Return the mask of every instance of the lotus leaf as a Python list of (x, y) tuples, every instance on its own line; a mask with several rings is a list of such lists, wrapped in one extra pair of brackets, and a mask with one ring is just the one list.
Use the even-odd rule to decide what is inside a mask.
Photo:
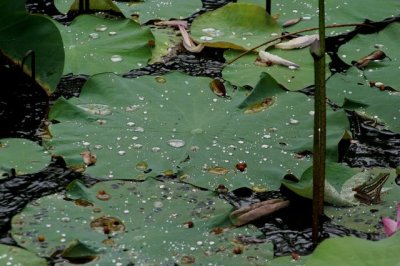
[[(357, 170), (344, 165), (337, 164), (331, 163), (327, 163), (326, 166), (325, 194), (325, 202), (331, 204), (335, 206), (353, 206), (356, 204), (345, 197), (341, 194), (343, 183), (356, 174)], [(306, 198), (312, 199), (313, 191), (313, 185), (312, 181), (313, 175), (313, 167), (310, 167), (305, 171), (301, 177), (300, 182), (297, 183), (292, 181), (287, 180), (283, 180), (283, 185), (284, 185), (297, 194)]]
[(188, 17), (194, 13), (200, 10), (202, 6), (201, 0), (171, 0), (167, 1), (151, 0), (145, 0), (147, 1), (129, 2), (131, 3), (121, 2), (115, 2), (127, 18), (132, 18), (138, 17), (138, 21), (143, 24), (151, 20), (159, 20), (178, 19), (182, 19)]
[[(294, 69), (279, 65), (265, 66), (260, 66), (255, 63), (258, 56), (255, 54), (247, 54), (231, 64), (225, 66), (222, 72), (223, 78), (229, 81), (233, 84), (240, 86), (248, 85), (252, 87), (256, 85), (260, 73), (266, 72), (273, 76), (277, 81), (279, 83), (287, 89), (293, 91), (300, 90), (314, 84), (314, 63), (312, 57), (308, 48), (305, 48), (293, 50), (285, 50), (269, 48), (267, 51), (273, 54), (300, 65), (300, 68)], [(224, 53), (225, 58), (228, 62), (240, 54), (239, 52), (229, 50)], [(327, 66), (326, 71), (327, 75), (329, 74), (329, 70)]]
[(3, 265), (20, 265), (41, 266), (46, 266), (48, 265), (46, 259), (37, 257), (35, 254), (21, 248), (9, 245), (0, 244), (0, 264)]
[(50, 161), (50, 157), (48, 153), (40, 146), (36, 143), (32, 141), (24, 139), (14, 138), (9, 138), (5, 139), (0, 139), (0, 173), (10, 175), (11, 169), (15, 169), (17, 175), (30, 173), (37, 172), (41, 170), (47, 166)]
[[(178, 171), (182, 179), (198, 186), (214, 189), (221, 183), (230, 188), (236, 188), (244, 186), (265, 185), (277, 188), (280, 184), (280, 179), (289, 171), (299, 176), (311, 163), (308, 158), (297, 159), (294, 153), (298, 151), (311, 150), (312, 140), (313, 109), (311, 100), (302, 93), (288, 93), (282, 89), (272, 96), (272, 106), (263, 110), (252, 107), (241, 110), (237, 108), (245, 96), (243, 91), (232, 91), (227, 94), (232, 98), (219, 98), (211, 92), (209, 85), (211, 78), (192, 77), (179, 73), (171, 73), (160, 77), (143, 76), (136, 79), (126, 79), (110, 74), (97, 75), (87, 81), (79, 98), (68, 100), (59, 99), (50, 112), (50, 118), (61, 122), (50, 126), (50, 130), (53, 137), (48, 144), (53, 150), (54, 154), (62, 155), (70, 166), (83, 165), (80, 152), (89, 149), (97, 156), (97, 163), (86, 168), (87, 173), (100, 178), (144, 178), (144, 172), (154, 176)], [(337, 143), (341, 138), (348, 123), (344, 113), (329, 111), (328, 115), (330, 123), (329, 140), (330, 159), (337, 160)], [(277, 86), (271, 78), (263, 77), (260, 81), (258, 90), (264, 90), (270, 86)], [(245, 172), (238, 171), (234, 166), (241, 161), (245, 161), (248, 166)], [(263, 102), (264, 98), (260, 96), (259, 103)]]
[(343, 60), (350, 64), (354, 61), (358, 60), (376, 50), (381, 50), (389, 57), (377, 62), (372, 62), (365, 68), (364, 73), (367, 79), (374, 82), (381, 82), (385, 86), (389, 86), (396, 90), (400, 91), (400, 87), (397, 81), (400, 70), (400, 52), (398, 48), (398, 43), (394, 36), (399, 36), (400, 32), (400, 23), (392, 23), (382, 30), (375, 34), (370, 34), (366, 35), (358, 34), (350, 41), (340, 47), (339, 52)]
[(381, 203), (371, 205), (367, 204), (357, 204), (357, 206), (346, 208), (345, 209), (341, 208), (339, 209), (333, 206), (325, 206), (325, 213), (332, 218), (335, 223), (341, 225), (358, 230), (366, 232), (376, 232), (381, 233), (383, 232), (381, 224), (381, 217), (395, 217), (395, 207), (399, 198), (400, 188), (394, 181), (396, 176), (394, 169), (376, 168), (365, 170), (358, 173), (348, 180), (344, 182), (341, 191), (341, 196), (345, 199), (355, 201), (353, 188), (371, 178), (376, 178), (381, 173), (389, 173), (390, 175), (389, 179), (385, 182), (381, 192)]
[[(379, 6), (384, 7), (385, 8), (379, 8), (376, 1), (372, 0), (343, 1), (339, 2), (335, 1), (325, 1), (325, 18), (326, 24), (357, 23), (361, 23), (366, 19), (374, 21), (379, 21), (390, 17), (397, 16), (400, 12), (400, 3), (396, 0), (384, 0), (379, 2)], [(290, 27), (290, 31), (299, 30), (310, 27), (318, 27), (318, 0), (296, 1), (273, 0), (272, 5), (272, 15), (277, 15), (280, 23), (283, 23), (288, 20), (298, 18), (303, 18), (302, 22)], [(257, 4), (265, 8), (265, 1), (255, 0), (238, 0), (239, 3), (250, 3)], [(327, 30), (327, 35), (334, 35), (340, 32), (343, 32), (350, 28), (338, 28), (336, 29)]]
[(120, 20), (110, 20), (104, 19), (90, 15), (82, 15), (75, 18), (73, 22), (68, 26), (58, 25), (64, 42), (66, 57), (66, 62), (64, 68), (64, 73), (83, 74), (92, 75), (97, 73), (108, 72), (123, 73), (135, 68), (139, 68), (146, 65), (151, 56), (151, 49), (148, 42), (155, 39), (149, 28), (141, 28), (139, 24), (128, 19)]
[[(1, 1), (0, 6), (0, 46), (2, 51), (17, 63), (21, 63), (26, 53), (30, 50), (35, 51), (35, 61), (36, 79), (44, 88), (50, 92), (55, 89), (61, 77), (64, 61), (63, 43), (59, 32), (57, 28), (49, 18), (41, 15), (31, 15), (26, 12), (24, 2), (22, 1)], [(31, 73), (30, 57), (24, 66)]]
[(337, 73), (330, 78), (327, 83), (327, 97), (334, 102), (343, 107), (350, 110), (355, 110), (379, 122), (383, 122), (388, 129), (395, 132), (400, 132), (400, 123), (398, 122), (400, 118), (400, 109), (399, 105), (400, 97), (400, 93), (395, 91), (383, 91), (378, 88), (369, 86), (367, 81), (365, 81), (360, 71), (354, 68), (351, 68), (344, 74)]
[(152, 50), (152, 57), (148, 64), (151, 64), (161, 62), (163, 62), (163, 57), (172, 54), (171, 50), (182, 42), (182, 38), (176, 35), (176, 32), (171, 28), (150, 28), (154, 36), (155, 40), (155, 45), (153, 49)]
[[(91, 206), (79, 206), (70, 200), (66, 201), (60, 193), (42, 198), (27, 206), (20, 215), (14, 217), (12, 223), (12, 236), (25, 248), (44, 256), (49, 256), (58, 249), (64, 250), (79, 243), (85, 244), (73, 253), (77, 257), (81, 252), (86, 256), (88, 250), (96, 251), (98, 258), (90, 264), (107, 265), (118, 263), (126, 265), (130, 262), (136, 264), (151, 264), (182, 263), (193, 260), (202, 263), (253, 265), (259, 265), (273, 257), (273, 247), (271, 243), (241, 246), (243, 254), (233, 254), (234, 247), (241, 245), (233, 243), (238, 235), (254, 234), (259, 231), (253, 227), (233, 228), (229, 222), (228, 215), (232, 208), (228, 203), (216, 196), (213, 192), (200, 190), (184, 183), (164, 182), (149, 179), (143, 182), (115, 181), (101, 182), (87, 190), (84, 198), (97, 198)], [(110, 194), (109, 200), (105, 200), (98, 197), (100, 193)], [(37, 239), (39, 234), (45, 238), (40, 243)]]
[[(122, 13), (112, 0), (89, 0), (89, 7), (91, 10), (102, 11), (113, 11), (118, 13)], [(82, 0), (55, 0), (54, 3), (56, 7), (60, 12), (65, 14), (69, 11), (78, 11), (79, 9), (79, 2)]]
[(231, 48), (241, 50), (247, 50), (266, 41), (272, 37), (280, 35), (282, 30), (273, 18), (266, 13), (264, 9), (256, 5), (250, 4), (244, 4), (230, 3), (211, 12), (207, 12), (195, 18), (191, 26), (191, 34), (195, 41), (199, 43), (203, 43), (205, 46), (221, 48)]
[(393, 236), (379, 241), (373, 241), (352, 237), (331, 238), (325, 240), (314, 250), (313, 254), (307, 257), (307, 265), (313, 266), (316, 265), (341, 265), (345, 266), (366, 265), (366, 263), (372, 265), (398, 265), (398, 250), (397, 248), (400, 243), (400, 234), (398, 233)]

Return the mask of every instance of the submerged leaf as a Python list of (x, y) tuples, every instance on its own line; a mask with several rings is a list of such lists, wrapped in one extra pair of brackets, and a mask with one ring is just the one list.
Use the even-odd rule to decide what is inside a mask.
[(262, 217), (273, 213), (280, 209), (287, 207), (289, 205), (289, 201), (280, 199), (272, 199), (253, 204), (249, 206), (243, 207), (239, 209), (234, 211), (230, 214), (230, 218), (233, 224), (237, 226), (240, 226), (245, 224), (250, 223)]

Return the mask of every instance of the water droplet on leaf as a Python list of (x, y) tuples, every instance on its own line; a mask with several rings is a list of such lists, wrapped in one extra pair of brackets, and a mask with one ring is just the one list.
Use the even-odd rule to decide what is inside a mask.
[(123, 60), (122, 56), (118, 55), (112, 55), (110, 59), (111, 59), (112, 62), (116, 63), (117, 62), (121, 62)]
[(180, 148), (184, 146), (185, 144), (186, 143), (182, 140), (178, 139), (171, 139), (167, 141), (168, 145), (172, 146), (170, 147)]

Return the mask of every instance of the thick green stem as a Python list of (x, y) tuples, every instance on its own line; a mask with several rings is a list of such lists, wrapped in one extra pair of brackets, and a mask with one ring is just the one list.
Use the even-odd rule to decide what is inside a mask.
[(321, 218), (323, 214), (324, 204), (325, 165), (326, 141), (326, 102), (325, 79), (325, 9), (324, 0), (319, 0), (319, 41), (315, 42), (311, 48), (311, 53), (314, 59), (315, 79), (315, 106), (314, 129), (313, 165), (313, 206), (312, 229), (312, 239), (315, 246), (318, 242)]

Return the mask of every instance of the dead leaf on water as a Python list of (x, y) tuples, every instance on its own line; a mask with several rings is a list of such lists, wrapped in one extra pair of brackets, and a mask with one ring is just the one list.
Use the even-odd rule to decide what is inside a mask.
[(262, 217), (273, 213), (280, 209), (287, 207), (289, 204), (289, 200), (277, 199), (273, 199), (257, 203), (238, 209), (234, 211), (230, 214), (230, 219), (234, 225), (239, 226), (252, 222)]

